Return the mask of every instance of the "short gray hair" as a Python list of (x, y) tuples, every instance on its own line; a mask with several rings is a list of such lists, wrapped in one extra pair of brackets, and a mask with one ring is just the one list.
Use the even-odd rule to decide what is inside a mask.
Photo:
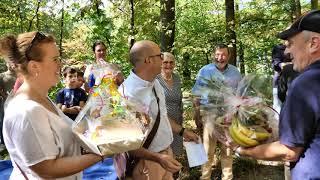
[(163, 53), (164, 57), (164, 60), (167, 58), (174, 60), (175, 60), (175, 58), (173, 54), (169, 52), (165, 52)]

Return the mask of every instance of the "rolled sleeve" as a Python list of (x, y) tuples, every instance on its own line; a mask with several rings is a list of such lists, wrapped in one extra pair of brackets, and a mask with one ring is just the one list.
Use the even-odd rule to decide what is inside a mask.
[(298, 86), (294, 86), (289, 90), (288, 94), (287, 99), (283, 108), (280, 115), (279, 129), (280, 141), (281, 143), (290, 147), (303, 147), (308, 144), (314, 131), (316, 124), (314, 121), (315, 117), (315, 114), (313, 102), (313, 96), (310, 91), (307, 87), (303, 87), (303, 84)]

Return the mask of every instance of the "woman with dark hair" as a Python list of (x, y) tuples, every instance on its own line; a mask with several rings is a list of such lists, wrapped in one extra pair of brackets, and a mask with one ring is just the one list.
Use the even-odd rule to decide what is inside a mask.
[(107, 48), (105, 44), (101, 41), (97, 41), (93, 44), (92, 48), (95, 58), (95, 63), (93, 64), (88, 65), (85, 71), (84, 76), (86, 82), (90, 88), (94, 86), (95, 84), (95, 78), (92, 73), (93, 68), (101, 66), (111, 66), (109, 67), (115, 71), (111, 73), (113, 74), (113, 75), (117, 84), (118, 85), (119, 85), (124, 81), (124, 77), (120, 70), (120, 69), (116, 64), (108, 63), (106, 58), (107, 52)]
[(3, 130), (5, 143), (13, 163), (13, 170), (10, 179), (63, 179), (67, 180), (76, 179), (81, 179), (81, 171), (105, 158), (95, 154), (80, 155), (80, 146), (73, 135), (71, 127), (73, 121), (63, 114), (48, 97), (48, 93), (49, 89), (57, 84), (60, 78), (60, 73), (61, 63), (59, 57), (59, 52), (53, 36), (47, 35), (40, 32), (29, 32), (14, 36), (6, 36), (0, 40), (0, 54), (7, 62), (13, 65), (18, 76), (23, 78), (24, 82), (19, 89), (8, 97), (6, 104)]

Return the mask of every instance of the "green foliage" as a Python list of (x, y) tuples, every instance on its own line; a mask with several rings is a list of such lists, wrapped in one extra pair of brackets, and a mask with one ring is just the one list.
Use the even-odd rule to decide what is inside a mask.
[[(38, 0), (27, 0), (14, 2), (7, 0), (1, 0), (0, 5), (1, 12), (0, 17), (0, 36), (10, 33), (16, 34), (30, 30), (39, 30), (54, 34), (59, 43), (61, 30), (63, 34), (63, 52), (62, 57), (68, 65), (80, 66), (91, 63), (94, 59), (91, 47), (92, 43), (98, 39), (103, 40), (108, 46), (108, 61), (119, 64), (124, 74), (128, 75), (132, 67), (128, 62), (129, 45), (128, 41), (131, 37), (130, 25), (131, 9), (129, 1), (92, 1), (86, 4), (79, 1), (65, 1), (64, 26), (60, 27), (61, 21), (62, 0), (45, 0), (41, 1), (38, 13), (36, 14)], [(219, 42), (225, 42), (225, 8), (224, 1), (196, 0), (176, 0), (176, 29), (174, 51), (177, 62), (177, 72), (182, 76), (184, 89), (188, 90), (193, 86), (195, 77), (199, 69), (212, 61), (211, 54), (214, 45)], [(272, 74), (271, 63), (271, 50), (273, 45), (281, 42), (275, 37), (277, 33), (286, 28), (292, 19), (290, 1), (270, 0), (253, 0), (251, 1), (236, 1), (236, 27), (237, 43), (242, 44), (244, 51), (244, 60), (246, 73), (256, 72), (263, 74)], [(135, 24), (133, 33), (135, 41), (147, 39), (160, 43), (160, 0), (134, 0)], [(302, 13), (310, 8), (310, 2), (302, 1)], [(4, 66), (0, 64), (0, 70)]]
[[(207, 0), (203, 1), (192, 0), (190, 1), (178, 1), (176, 8), (176, 38), (174, 52), (176, 57), (177, 63), (177, 68), (181, 75), (183, 70), (187, 66), (191, 73), (191, 77), (190, 80), (184, 81), (184, 85), (189, 89), (193, 85), (195, 77), (199, 69), (206, 64), (211, 63), (211, 55), (212, 47), (218, 42), (223, 42), (223, 38), (225, 30), (224, 25), (224, 17), (219, 10), (223, 8), (214, 10), (212, 1)], [(190, 58), (187, 62), (185, 59), (186, 55)]]
[(56, 100), (56, 96), (59, 90), (63, 88), (64, 88), (64, 86), (62, 82), (60, 81), (55, 87), (51, 88), (48, 95), (50, 98), (51, 99), (55, 101)]

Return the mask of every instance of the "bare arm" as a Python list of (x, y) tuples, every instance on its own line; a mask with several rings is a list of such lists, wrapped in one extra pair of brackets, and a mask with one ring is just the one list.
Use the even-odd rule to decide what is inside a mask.
[(30, 167), (30, 169), (36, 173), (38, 175), (43, 178), (59, 178), (69, 176), (75, 174), (96, 163), (102, 160), (101, 156), (94, 154), (86, 154), (84, 155), (77, 156), (71, 157), (64, 157), (52, 160), (46, 160), (39, 163)]
[(62, 105), (61, 110), (65, 113), (74, 114), (78, 114), (80, 110), (80, 107), (78, 106), (69, 107), (69, 108), (64, 105)]
[(181, 169), (182, 165), (171, 156), (164, 154), (152, 152), (144, 148), (140, 148), (140, 149), (132, 151), (130, 151), (130, 154), (136, 157), (140, 158), (157, 162), (165, 169), (173, 173), (178, 171)]
[(268, 160), (291, 161), (297, 161), (299, 158), (304, 149), (303, 147), (289, 147), (280, 143), (281, 142), (277, 141), (272, 143), (267, 144), (263, 144), (255, 147), (249, 148), (240, 148), (239, 152), (240, 154), (245, 156), (249, 156), (256, 159)]
[[(185, 141), (191, 141), (198, 142), (198, 136), (193, 132), (189, 130), (184, 130), (182, 134), (183, 138), (184, 136)], [(176, 123), (176, 121), (169, 118), (170, 123), (172, 128), (173, 133), (178, 134), (180, 133), (183, 128), (182, 126)]]
[(196, 125), (199, 130), (201, 130), (203, 125), (202, 126), (202, 121), (200, 113), (200, 101), (198, 97), (195, 97), (193, 100), (193, 106), (194, 112), (193, 117), (195, 121)]

